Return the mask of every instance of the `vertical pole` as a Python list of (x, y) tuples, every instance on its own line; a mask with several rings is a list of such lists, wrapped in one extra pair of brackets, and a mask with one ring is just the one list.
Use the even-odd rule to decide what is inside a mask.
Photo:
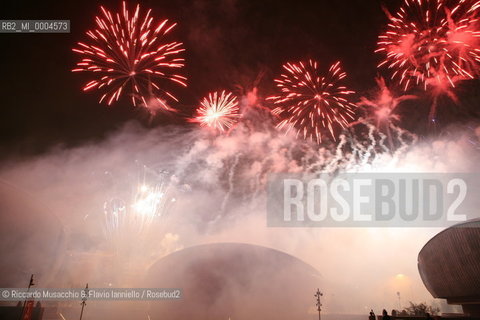
[[(35, 285), (33, 279), (34, 281), (34, 274), (31, 274), (31, 276), (28, 287), (27, 292), (28, 292), (31, 287), (31, 286)], [(23, 316), (24, 314), (27, 301), (27, 299), (25, 299), (25, 301), (23, 303), (22, 310), (21, 314), (20, 319), (23, 319)]]
[(321, 302), (320, 297), (324, 295), (323, 294), (317, 287), (317, 291), (315, 295), (314, 295), (316, 298), (316, 304), (319, 315), (319, 318), (317, 319), (321, 320), (321, 306), (322, 306)]
[(84, 291), (85, 293), (84, 298), (83, 296), (81, 304), (82, 306), (80, 316), (80, 320), (82, 320), (84, 310), (84, 306), (85, 307), (88, 294), (88, 283), (87, 283)]

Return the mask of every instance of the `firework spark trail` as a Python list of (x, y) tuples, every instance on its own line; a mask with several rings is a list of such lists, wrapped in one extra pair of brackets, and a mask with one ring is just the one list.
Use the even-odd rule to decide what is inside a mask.
[(228, 189), (227, 193), (226, 193), (221, 205), (220, 212), (223, 213), (225, 212), (225, 209), (228, 202), (231, 194), (235, 186), (234, 179), (235, 175), (235, 171), (240, 159), (241, 155), (241, 153), (237, 153), (235, 156), (234, 162), (228, 174)]
[[(375, 138), (374, 133), (377, 129), (377, 128), (373, 126), (369, 126), (368, 129), (368, 135), (369, 141), (371, 141), (364, 150), (365, 155), (362, 160), (364, 160), (359, 164), (362, 166), (366, 165), (369, 161), (371, 157), (375, 152), (375, 150), (377, 146), (377, 141)], [(384, 141), (384, 140), (381, 134), (380, 135), (380, 141)]]
[(126, 218), (126, 206), (125, 202), (121, 199), (117, 198), (112, 198), (104, 203), (104, 213), (105, 219), (104, 230), (104, 234), (107, 239), (111, 238), (116, 236), (120, 226), (121, 226)]
[[(104, 227), (106, 239), (110, 242), (114, 251), (119, 259), (133, 259), (132, 256), (142, 261), (151, 257), (146, 255), (142, 256), (141, 252), (151, 253), (149, 249), (158, 251), (150, 241), (151, 237), (159, 233), (159, 228), (161, 228), (160, 220), (169, 212), (176, 201), (172, 188), (169, 177), (163, 176), (143, 165), (142, 176), (135, 184), (130, 193), (125, 189), (125, 185), (118, 186), (122, 192), (117, 191), (118, 195), (105, 202), (104, 209), (105, 218), (104, 223)], [(140, 246), (143, 250), (138, 250)]]
[[(380, 139), (379, 144), (383, 151), (384, 152), (386, 153), (391, 152), (393, 146), (393, 142), (392, 131), (397, 132), (397, 127), (395, 127), (392, 123), (392, 125), (388, 127), (388, 136), (380, 132), (379, 135), (380, 135)], [(389, 139), (389, 147), (391, 148), (387, 148), (385, 142), (387, 139), (388, 137)], [(404, 142), (400, 141), (400, 145), (402, 146), (403, 145), (402, 143)]]
[[(397, 160), (401, 155), (406, 153), (409, 148), (417, 143), (418, 139), (418, 137), (414, 134), (408, 131), (397, 126), (392, 127), (396, 133), (396, 137), (400, 143), (400, 145), (396, 150), (393, 156)], [(406, 137), (410, 139), (410, 141), (407, 141), (403, 138)]]
[(263, 176), (262, 174), (264, 171), (268, 162), (271, 161), (270, 157), (266, 157), (260, 164), (260, 171), (259, 169), (260, 174), (257, 174), (254, 179), (253, 178), (251, 184), (252, 182), (251, 189), (253, 190), (251, 205), (254, 205), (253, 200), (254, 199), (256, 199), (262, 190), (262, 185), (263, 187), (262, 180)]
[(168, 213), (175, 209), (176, 200), (174, 196), (176, 190), (168, 177), (162, 176), (145, 166), (142, 174), (150, 176), (137, 180), (133, 188), (129, 188), (130, 183), (121, 180), (121, 185), (116, 186), (113, 191), (119, 194), (113, 199), (122, 205), (116, 206), (110, 201), (105, 201), (105, 219), (103, 225), (108, 246), (113, 254), (114, 259), (122, 279), (117, 281), (133, 281), (138, 274), (145, 272), (151, 264), (159, 258), (182, 247), (178, 242), (178, 235), (170, 232)]
[(239, 112), (239, 106), (237, 97), (230, 92), (222, 91), (221, 93), (217, 92), (210, 93), (202, 100), (200, 105), (197, 109), (194, 118), (190, 121), (199, 123), (201, 126), (205, 126), (221, 132), (224, 132), (230, 129), (238, 120), (242, 116)]
[[(245, 135), (242, 124), (227, 137), (223, 135), (216, 136), (214, 142), (209, 138), (204, 138), (209, 145), (205, 148), (192, 148), (185, 156), (193, 161), (181, 171), (192, 172), (193, 168), (201, 167), (204, 173), (197, 177), (188, 174), (185, 179), (203, 179), (206, 172), (210, 177), (206, 180), (213, 185), (224, 185), (218, 215), (228, 214), (231, 204), (253, 205), (258, 198), (264, 196), (266, 183), (266, 176), (277, 172), (310, 174), (325, 173), (334, 175), (343, 172), (361, 172), (370, 170), (375, 166), (389, 167), (402, 158), (402, 152), (406, 152), (404, 147), (409, 147), (414, 139), (404, 142), (401, 135), (409, 135), (397, 127), (393, 131), (395, 136), (403, 140), (395, 144), (400, 147), (395, 151), (390, 150), (385, 144), (386, 138), (372, 123), (364, 122), (360, 124), (367, 129), (366, 135), (360, 137), (352, 130), (347, 130), (339, 136), (339, 142), (335, 149), (333, 141), (331, 147), (316, 146), (302, 140), (296, 141), (290, 137), (279, 134), (274, 131), (258, 132), (256, 137), (250, 141), (251, 136)], [(237, 142), (242, 141), (234, 150), (222, 148), (226, 145), (226, 139), (233, 139)], [(208, 157), (210, 161), (206, 163), (197, 159), (204, 159)], [(227, 176), (227, 184), (220, 179)], [(291, 153), (292, 148), (296, 151)]]
[(72, 49), (82, 57), (73, 72), (90, 72), (94, 78), (85, 85), (83, 89), (85, 91), (96, 89), (103, 92), (100, 101), (110, 105), (119, 99), (125, 91), (130, 91), (132, 104), (136, 106), (138, 102), (148, 108), (150, 104), (156, 104), (153, 109), (173, 110), (165, 101), (172, 100), (178, 102), (177, 98), (169, 91), (162, 86), (166, 81), (186, 87), (186, 78), (178, 73), (176, 71), (184, 66), (184, 59), (179, 56), (184, 50), (181, 42), (166, 42), (165, 37), (176, 25), (164, 20), (156, 25), (149, 9), (142, 18), (140, 6), (136, 6), (133, 15), (128, 9), (125, 2), (123, 2), (122, 11), (118, 13), (112, 13), (101, 6), (101, 16), (96, 17), (96, 29), (86, 32), (90, 42), (79, 42), (77, 48)]
[(297, 137), (301, 136), (305, 139), (310, 139), (320, 143), (325, 132), (334, 140), (336, 140), (335, 131), (339, 128), (345, 128), (354, 117), (355, 105), (347, 100), (354, 92), (341, 85), (341, 81), (346, 77), (346, 73), (342, 71), (339, 62), (332, 65), (325, 76), (320, 73), (317, 61), (310, 60), (306, 62), (288, 63), (283, 66), (285, 72), (280, 78), (275, 80), (277, 87), (282, 91), (279, 95), (266, 98), (274, 102), (275, 107), (272, 112), (280, 118), (277, 128), (284, 128), (288, 131), (292, 130), (296, 131)]
[(405, 90), (415, 86), (421, 86), (425, 90), (431, 89), (434, 98), (430, 111), (429, 120), (433, 121), (436, 114), (438, 95), (446, 94), (455, 101), (456, 97), (453, 90), (459, 82), (475, 78), (480, 72), (480, 34), (479, 13), (480, 1), (476, 0), (404, 0), (404, 4), (395, 15), (387, 14), (390, 21), (385, 32), (379, 36), (378, 47), (377, 51), (387, 56), (378, 66), (388, 68), (392, 73), (391, 77)]
[(341, 134), (340, 136), (340, 140), (335, 151), (335, 155), (331, 160), (325, 167), (325, 171), (328, 172), (335, 172), (337, 169), (338, 164), (343, 158), (343, 148), (347, 143), (347, 138), (345, 134)]
[[(346, 154), (343, 154), (343, 157), (348, 160), (346, 163), (344, 159), (344, 165), (346, 165), (346, 170), (351, 170), (351, 167), (363, 167), (371, 161), (372, 157), (376, 157), (376, 148), (378, 144), (375, 134), (377, 132), (377, 128), (373, 125), (364, 121), (360, 118), (359, 123), (364, 124), (367, 128), (367, 138), (366, 143), (359, 139), (356, 134), (351, 134), (347, 145), (351, 150), (351, 154), (349, 158)], [(381, 134), (379, 133), (380, 137), (380, 141), (383, 141)]]
[[(252, 195), (250, 198), (250, 203), (253, 207), (255, 198), (256, 200), (258, 196), (264, 192), (268, 177), (269, 173), (276, 172), (276, 170), (272, 170), (272, 166), (275, 166), (277, 159), (278, 155), (285, 159), (293, 159), (292, 148), (288, 148), (284, 146), (280, 145), (281, 146), (273, 147), (271, 151), (264, 155), (263, 159), (254, 163), (258, 165), (259, 170), (252, 170), (257, 172), (254, 179), (252, 179), (251, 184)], [(304, 167), (307, 168), (307, 172), (310, 172), (307, 167), (305, 163), (303, 163)], [(306, 160), (304, 156), (302, 161)]]
[[(364, 171), (381, 163), (382, 167), (388, 168), (394, 166), (406, 151), (417, 142), (417, 137), (409, 132), (394, 125), (391, 126), (392, 136), (396, 138), (396, 146), (395, 150), (390, 149), (385, 143), (387, 136), (377, 129), (378, 128), (369, 121), (364, 119), (360, 119), (352, 126), (340, 135), (340, 140), (335, 150), (335, 154), (327, 154), (324, 158), (319, 151), (319, 172), (333, 173), (342, 172), (355, 172)], [(366, 137), (362, 138), (355, 133), (354, 127), (361, 126), (367, 129)]]

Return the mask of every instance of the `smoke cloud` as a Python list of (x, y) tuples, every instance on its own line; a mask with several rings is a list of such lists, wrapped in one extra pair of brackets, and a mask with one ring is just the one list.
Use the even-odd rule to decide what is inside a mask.
[[(416, 264), (418, 251), (440, 229), (337, 229), (267, 228), (266, 223), (266, 205), (265, 184), (269, 173), (321, 170), (344, 170), (398, 172), (476, 172), (478, 162), (478, 131), (453, 130), (454, 134), (431, 141), (423, 141), (401, 148), (396, 153), (364, 151), (368, 160), (339, 153), (341, 149), (314, 146), (298, 142), (293, 136), (281, 134), (270, 128), (266, 117), (261, 125), (248, 119), (227, 135), (219, 136), (200, 129), (165, 127), (147, 130), (132, 122), (112, 134), (103, 141), (69, 149), (58, 148), (33, 159), (3, 162), (0, 173), (2, 205), (1, 224), (1, 253), (3, 258), (0, 281), (3, 287), (24, 287), (31, 273), (36, 274), (37, 287), (82, 287), (88, 282), (91, 287), (121, 286), (136, 286), (152, 265), (170, 253), (201, 244), (232, 242), (252, 244), (279, 250), (295, 257), (318, 270), (324, 296), (324, 313), (366, 313), (372, 308), (376, 310), (397, 308), (408, 301), (433, 301), (420, 280)], [(150, 176), (160, 180), (169, 200), (160, 207), (161, 218), (140, 230), (123, 229), (121, 222), (113, 228), (126, 234), (112, 237), (108, 230), (105, 205), (113, 199), (127, 199), (139, 184), (149, 180)], [(271, 265), (272, 274), (280, 266)], [(262, 111), (249, 110), (258, 116)]]

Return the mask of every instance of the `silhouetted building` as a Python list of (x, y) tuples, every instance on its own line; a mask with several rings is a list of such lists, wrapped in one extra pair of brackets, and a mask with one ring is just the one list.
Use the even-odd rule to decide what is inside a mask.
[(475, 219), (447, 228), (435, 236), (423, 247), (418, 256), (418, 268), (422, 279), (426, 287), (433, 296), (433, 297), (446, 299), (449, 304), (457, 304), (462, 306), (464, 313), (479, 318), (480, 316), (480, 219)]
[[(17, 320), (21, 319), (22, 314), (25, 309), (22, 302), (14, 306), (3, 306), (5, 305), (0, 306), (0, 319), (5, 320)], [(42, 307), (40, 302), (35, 302), (31, 311), (31, 315), (30, 320), (42, 320), (43, 318), (44, 308)]]

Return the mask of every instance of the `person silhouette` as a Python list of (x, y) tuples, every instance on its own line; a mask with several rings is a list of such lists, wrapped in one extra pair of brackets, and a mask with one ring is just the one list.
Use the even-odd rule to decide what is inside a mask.
[(382, 315), (382, 320), (389, 320), (391, 319), (386, 310), (384, 309), (383, 308)]
[(369, 320), (376, 320), (375, 313), (374, 314), (373, 309), (371, 309), (369, 316)]

